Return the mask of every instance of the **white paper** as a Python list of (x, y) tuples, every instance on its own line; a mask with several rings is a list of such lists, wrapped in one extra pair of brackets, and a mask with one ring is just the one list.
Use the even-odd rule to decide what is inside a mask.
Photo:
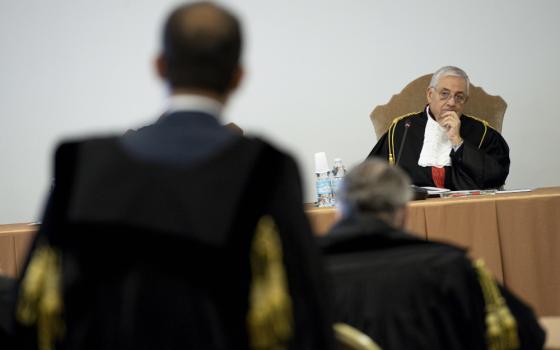
[(424, 187), (420, 187), (427, 190), (428, 191), (428, 195), (440, 194), (443, 193), (448, 192), (451, 190), (444, 188), (442, 188), (425, 186)]
[(513, 193), (526, 192), (530, 192), (533, 190), (531, 189), (512, 189), (510, 190), (501, 190), (497, 191), (498, 194)]

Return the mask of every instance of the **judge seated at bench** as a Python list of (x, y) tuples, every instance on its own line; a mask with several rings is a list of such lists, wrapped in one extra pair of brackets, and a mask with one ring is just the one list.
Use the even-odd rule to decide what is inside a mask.
[(463, 70), (456, 67), (448, 66), (439, 69), (433, 75), (426, 93), (428, 104), (420, 111), (395, 118), (386, 133), (380, 138), (367, 158), (381, 157), (393, 164), (398, 163), (410, 177), (414, 185), (445, 188), (456, 190), (489, 189), (503, 186), (508, 175), (510, 163), (508, 145), (500, 133), (482, 120), (462, 113), (469, 99), (469, 78)]
[(410, 181), (403, 171), (380, 160), (369, 160), (356, 167), (346, 175), (339, 194), (341, 219), (326, 236), (321, 237), (319, 241), (324, 251), (331, 287), (335, 321), (346, 323), (366, 333), (383, 349), (541, 349), (544, 343), (544, 334), (530, 308), (495, 282), (481, 261), (472, 264), (464, 250), (447, 244), (423, 240), (403, 231), (406, 215), (406, 204), (411, 196)]

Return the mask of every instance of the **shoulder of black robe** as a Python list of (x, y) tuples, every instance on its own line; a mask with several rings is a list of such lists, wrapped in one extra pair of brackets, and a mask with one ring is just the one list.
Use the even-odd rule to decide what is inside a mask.
[(446, 174), (446, 186), (457, 190), (498, 188), (504, 184), (509, 172), (510, 161), (509, 154), (509, 148), (506, 142), (499, 132), (489, 126), (487, 122), (478, 119), (470, 116), (463, 115), (461, 119), (461, 134), (464, 141), (460, 149), (456, 152), (451, 152), (452, 165), (448, 170)]
[[(422, 114), (422, 110), (418, 112), (410, 113), (394, 118), (389, 127), (387, 131), (383, 134), (369, 154), (367, 158), (372, 158), (374, 157), (383, 158), (393, 164), (396, 162), (397, 154), (394, 152), (399, 150), (394, 146), (394, 141), (395, 137), (400, 138), (401, 133), (402, 135), (403, 127), (407, 120), (412, 120), (412, 117), (418, 116)], [(396, 132), (398, 128), (399, 132)]]
[(330, 233), (320, 240), (327, 262), (327, 270), (331, 278), (331, 288), (334, 292), (335, 321), (345, 322), (365, 332), (384, 349), (476, 349), (485, 347), (484, 330), (484, 301), (474, 272), (463, 250), (448, 245), (421, 240), (401, 231), (396, 230), (372, 217), (355, 216), (347, 218), (336, 225)]
[[(379, 140), (367, 158), (377, 157), (381, 158), (398, 165), (409, 175), (413, 184), (417, 186), (435, 186), (432, 177), (430, 167), (419, 167), (418, 161), (423, 144), (425, 127), (427, 122), (427, 116), (424, 110), (395, 118), (387, 131)], [(404, 135), (408, 127), (407, 138), (404, 141)], [(401, 152), (401, 145), (404, 150)], [(407, 122), (409, 126), (406, 128)]]
[[(382, 348), (397, 349), (466, 349), (485, 348), (485, 325), (484, 302), (477, 276), (470, 261), (462, 249), (442, 243), (421, 240), (404, 232), (392, 228), (373, 217), (351, 216), (337, 224), (328, 235), (319, 240), (326, 257), (334, 298), (335, 320), (348, 323), (367, 332)], [(544, 342), (543, 332), (530, 309), (502, 287), (506, 301), (519, 325), (518, 331), (523, 349), (535, 349)]]
[[(60, 144), (54, 154), (53, 165), (53, 178), (56, 179), (47, 198), (44, 208), (40, 227), (31, 244), (23, 265), (22, 272), (18, 278), (16, 285), (16, 296), (20, 295), (22, 278), (24, 277), (34, 252), (38, 249), (47, 245), (59, 245), (58, 237), (55, 233), (62, 233), (67, 228), (62, 224), (68, 207), (70, 192), (74, 182), (77, 157), (77, 144), (72, 142)], [(14, 320), (14, 347), (20, 350), (28, 349), (35, 350), (38, 348), (37, 330), (35, 327), (27, 327), (16, 321), (14, 312), (12, 316)]]
[(377, 142), (374, 147), (370, 152), (367, 157), (367, 159), (373, 158), (375, 157), (383, 159), (388, 162), (388, 132), (385, 132)]
[[(56, 182), (37, 240), (56, 246), (64, 252), (62, 276), (65, 301), (66, 349), (96, 349), (114, 346), (121, 349), (230, 348), (247, 348), (246, 322), (250, 276), (249, 252), (257, 220), (264, 215), (273, 216), (282, 242), (290, 293), (294, 306), (295, 332), (291, 349), (330, 348), (330, 324), (327, 318), (320, 263), (302, 207), (301, 190), (296, 165), (291, 158), (260, 140), (241, 137), (210, 160), (183, 167), (140, 161), (126, 154), (116, 138), (97, 139), (63, 144), (56, 153)], [(29, 330), (22, 327), (20, 334), (29, 335)]]

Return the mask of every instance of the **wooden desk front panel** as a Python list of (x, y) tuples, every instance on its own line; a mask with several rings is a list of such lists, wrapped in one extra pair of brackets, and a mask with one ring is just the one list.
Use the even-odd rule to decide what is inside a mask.
[[(446, 241), (467, 248), (472, 258), (483, 258), (497, 279), (532, 305), (539, 316), (549, 316), (560, 315), (560, 233), (560, 187), (536, 190), (528, 193), (510, 194), (452, 199), (437, 199), (413, 202), (408, 205), (408, 218), (406, 227), (411, 232), (425, 239)], [(36, 231), (36, 227), (25, 224), (0, 225), (0, 274), (15, 276), (19, 273), (26, 256), (29, 245)], [(336, 210), (331, 208), (308, 208), (306, 210), (313, 229), (317, 235), (325, 234), (335, 222)]]

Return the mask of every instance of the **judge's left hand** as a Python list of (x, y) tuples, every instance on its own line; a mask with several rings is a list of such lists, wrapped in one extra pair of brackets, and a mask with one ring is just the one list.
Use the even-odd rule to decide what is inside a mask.
[(438, 122), (446, 131), (448, 137), (454, 146), (459, 145), (462, 141), (460, 133), (460, 124), (461, 126), (460, 118), (456, 112), (452, 111), (447, 111), (442, 114)]

